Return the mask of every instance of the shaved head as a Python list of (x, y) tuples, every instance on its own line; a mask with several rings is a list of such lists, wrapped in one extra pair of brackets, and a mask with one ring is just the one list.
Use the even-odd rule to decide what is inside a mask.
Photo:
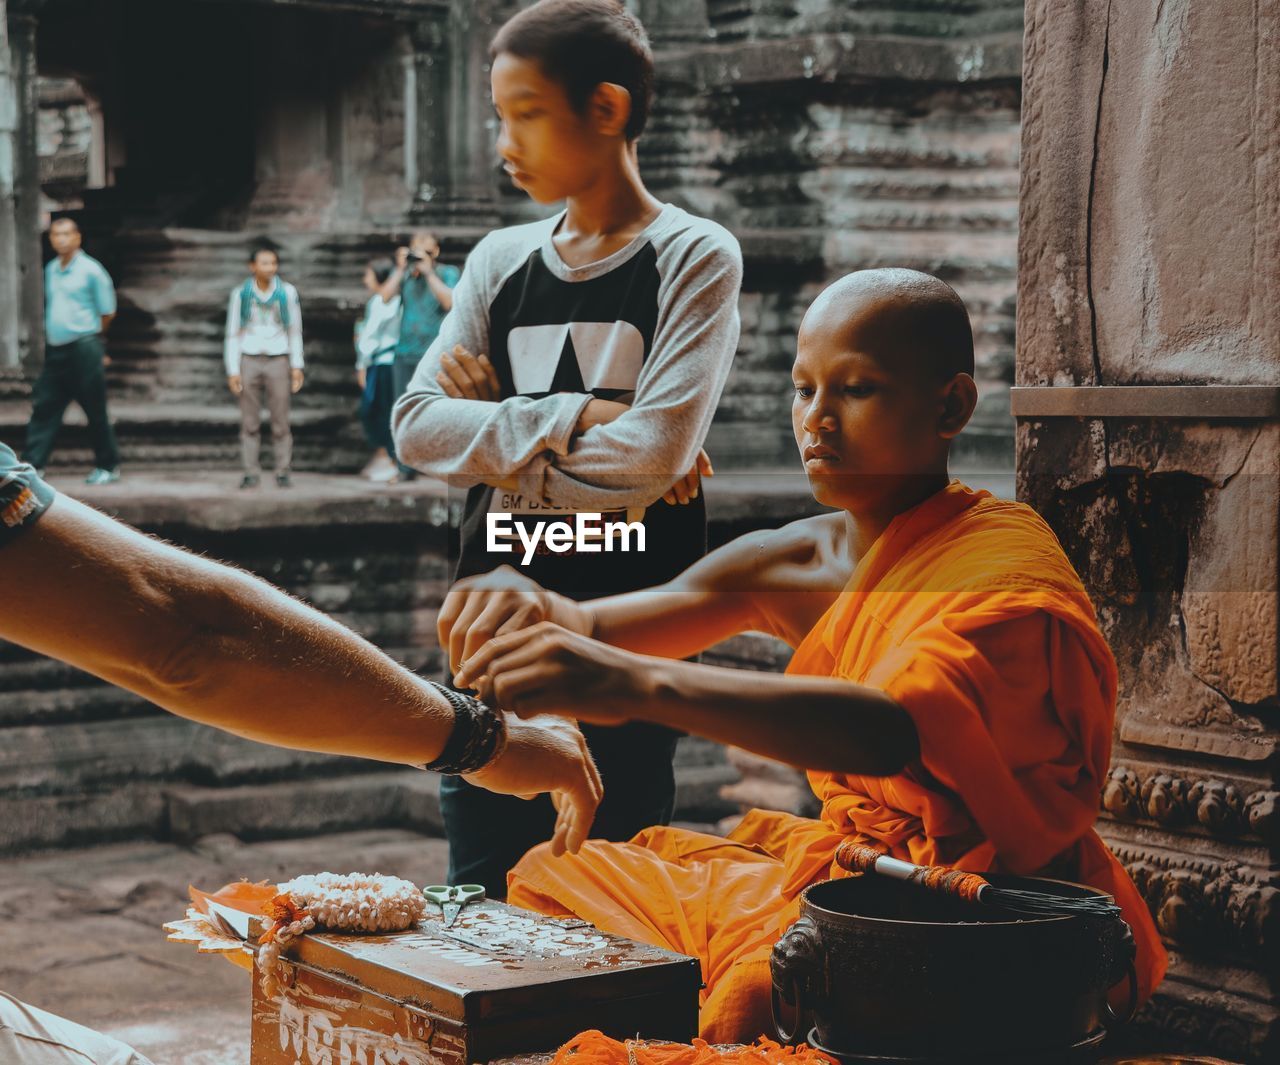
[(833, 339), (839, 337), (845, 347), (861, 350), (896, 372), (915, 370), (936, 381), (945, 382), (960, 373), (974, 375), (974, 350), (971, 324), (963, 302), (948, 284), (930, 275), (909, 269), (883, 268), (853, 272), (833, 283), (817, 297), (802, 321), (801, 334), (817, 333)]
[(901, 512), (948, 483), (947, 464), (951, 441), (963, 430), (977, 403), (972, 332), (964, 304), (947, 284), (927, 274), (905, 269), (875, 269), (851, 273), (827, 287), (811, 305), (800, 327), (792, 373), (795, 395), (792, 408), (793, 430), (816, 500), (840, 508), (874, 531), (881, 519)]

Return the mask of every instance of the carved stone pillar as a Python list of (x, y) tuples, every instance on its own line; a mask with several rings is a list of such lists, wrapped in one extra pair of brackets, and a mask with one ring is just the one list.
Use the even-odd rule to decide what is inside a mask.
[(5, 39), (0, 39), (0, 140), (7, 142), (0, 145), (0, 369), (35, 369), (43, 357), (43, 301), (39, 167), (36, 134), (37, 105), (36, 50), (36, 14), (44, 0), (12, 0), (0, 4), (0, 22), (4, 23)]
[(15, 373), (21, 366), (20, 329), (21, 307), (15, 185), (15, 164), (18, 142), (17, 117), (19, 106), (19, 95), (9, 43), (6, 0), (0, 0), (0, 374)]
[(496, 160), (489, 79), (488, 46), (495, 31), (517, 6), (509, 0), (453, 0), (449, 7), (414, 23), (413, 32), (416, 126), (415, 130), (418, 179), (413, 212), (416, 219), (428, 224), (484, 226), (498, 225)]
[(1121, 668), (1116, 747), (1099, 829), (1133, 874), (1171, 948), (1172, 968), (1144, 1020), (1175, 1033), (1181, 1050), (1201, 1045), (1231, 1060), (1264, 1058), (1280, 1038), (1274, 993), (1280, 913), (1277, 897), (1278, 607), (1280, 560), (1280, 135), (1280, 63), (1262, 43), (1280, 34), (1280, 2), (1253, 4), (1028, 0), (1026, 13), (1015, 412), (1017, 419), (1019, 493), (1051, 521), (1088, 586)]
[(673, 44), (707, 39), (709, 32), (706, 0), (641, 0), (634, 6), (654, 46)]

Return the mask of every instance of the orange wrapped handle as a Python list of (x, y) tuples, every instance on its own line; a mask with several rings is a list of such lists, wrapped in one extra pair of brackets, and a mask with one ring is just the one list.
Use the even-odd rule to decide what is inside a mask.
[(981, 893), (991, 885), (981, 875), (941, 866), (923, 867), (884, 855), (872, 847), (850, 841), (840, 845), (835, 854), (836, 861), (842, 868), (857, 873), (872, 873), (919, 884), (930, 889), (955, 896), (966, 902), (981, 902)]

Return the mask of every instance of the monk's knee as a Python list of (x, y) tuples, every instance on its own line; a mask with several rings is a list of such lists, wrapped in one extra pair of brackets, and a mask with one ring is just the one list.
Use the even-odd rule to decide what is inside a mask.
[(774, 1036), (770, 991), (771, 980), (768, 956), (745, 958), (735, 963), (711, 991), (700, 1013), (700, 1037), (713, 1044), (751, 1043), (761, 1035)]

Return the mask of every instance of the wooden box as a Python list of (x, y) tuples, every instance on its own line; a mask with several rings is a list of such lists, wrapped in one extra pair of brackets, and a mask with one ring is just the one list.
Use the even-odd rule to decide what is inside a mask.
[(263, 995), (256, 967), (252, 1007), (251, 1065), (463, 1065), (553, 1049), (582, 1030), (596, 1028), (616, 1038), (639, 1037), (687, 1042), (696, 1034), (700, 974), (697, 960), (603, 933), (582, 920), (549, 918), (485, 899), (466, 906), (448, 930), (437, 913), (429, 913), (416, 930), (384, 935), (308, 934), (293, 942), (283, 954), (282, 991), (270, 1000)]

